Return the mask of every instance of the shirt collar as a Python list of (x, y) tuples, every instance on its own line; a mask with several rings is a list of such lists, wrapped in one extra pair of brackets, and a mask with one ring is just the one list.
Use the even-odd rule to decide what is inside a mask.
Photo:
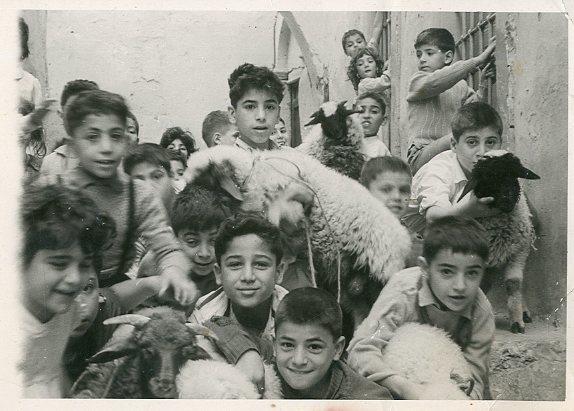
[[(235, 146), (250, 152), (252, 152), (257, 149), (254, 148), (250, 146), (240, 138), (235, 139)], [(269, 146), (269, 150), (279, 149), (279, 146), (274, 142), (270, 139), (268, 141)]]
[(456, 153), (454, 153), (451, 149), (450, 152), (452, 156), (453, 163), (452, 174), (454, 178), (454, 182), (455, 184), (468, 181), (468, 179), (465, 174), (457, 158)]
[[(418, 292), (418, 301), (419, 307), (423, 307), (427, 306), (432, 305), (440, 309), (441, 307), (435, 296), (429, 286), (426, 278), (421, 276), (421, 286)], [(472, 304), (469, 304), (463, 311), (458, 314), (472, 321)]]
[(15, 80), (19, 81), (20, 80), (24, 77), (24, 70), (21, 64), (19, 64), (17, 68)]
[(78, 189), (84, 189), (91, 186), (108, 187), (116, 193), (120, 193), (123, 191), (124, 187), (128, 180), (128, 177), (118, 171), (118, 172), (113, 178), (101, 179), (94, 176), (88, 172), (82, 167), (78, 166), (71, 171), (74, 184)]

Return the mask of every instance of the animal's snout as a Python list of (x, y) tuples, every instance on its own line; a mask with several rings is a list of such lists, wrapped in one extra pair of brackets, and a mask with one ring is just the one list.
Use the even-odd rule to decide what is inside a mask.
[(150, 379), (149, 384), (149, 388), (154, 397), (159, 398), (175, 398), (177, 395), (174, 376), (170, 378), (166, 376), (157, 376)]

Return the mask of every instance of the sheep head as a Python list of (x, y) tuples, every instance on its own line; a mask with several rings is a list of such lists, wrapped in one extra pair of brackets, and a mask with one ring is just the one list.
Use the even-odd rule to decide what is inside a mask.
[(472, 170), (471, 177), (459, 199), (459, 201), (467, 194), (473, 190), (478, 198), (489, 197), (493, 197), (494, 201), (488, 206), (497, 208), (504, 212), (509, 212), (513, 210), (520, 196), (521, 189), (517, 178), (532, 179), (539, 179), (540, 177), (530, 170), (524, 167), (516, 156), (505, 150), (494, 150), (485, 154), (484, 157), (477, 162)]
[(185, 323), (185, 316), (181, 313), (166, 307), (157, 307), (150, 316), (138, 314), (129, 314), (111, 318), (105, 321), (104, 324), (127, 324), (128, 326), (120, 327), (111, 340), (103, 349), (92, 357), (89, 361), (93, 363), (101, 363), (124, 357), (131, 357), (139, 367), (140, 383), (144, 398), (177, 398), (175, 379), (181, 366), (188, 360), (209, 359), (210, 355), (197, 345), (196, 335), (203, 335), (214, 339), (218, 338), (207, 328), (197, 324)]
[(311, 119), (305, 126), (317, 124), (321, 124), (321, 128), (325, 137), (325, 141), (326, 145), (341, 145), (354, 146), (360, 143), (363, 137), (362, 127), (356, 115), (357, 111), (352, 106), (350, 102), (343, 101), (339, 103), (333, 102), (327, 102), (322, 104), (319, 110), (311, 115)]

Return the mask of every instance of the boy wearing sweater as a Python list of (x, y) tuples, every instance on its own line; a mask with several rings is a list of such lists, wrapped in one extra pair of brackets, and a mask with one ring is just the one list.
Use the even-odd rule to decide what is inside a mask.
[(128, 145), (128, 138), (125, 134), (128, 109), (122, 96), (100, 90), (81, 92), (74, 100), (69, 103), (65, 112), (65, 127), (78, 158), (79, 166), (60, 177), (64, 182), (83, 191), (94, 200), (99, 207), (113, 216), (118, 233), (111, 247), (104, 252), (103, 266), (98, 276), (101, 287), (107, 287), (128, 278), (125, 274), (133, 257), (135, 241), (141, 234), (153, 250), (161, 270), (162, 280), (159, 296), (170, 293), (181, 304), (191, 304), (197, 297), (197, 289), (193, 282), (187, 278), (189, 263), (168, 224), (166, 212), (157, 195), (143, 182), (130, 179), (118, 173), (118, 166), (124, 155)]
[(393, 336), (397, 328), (409, 321), (432, 325), (444, 329), (461, 348), (471, 370), (473, 383), (470, 398), (480, 399), (489, 397), (488, 382), (489, 358), (495, 328), (494, 317), (490, 303), (480, 289), (480, 285), (488, 259), (488, 242), (485, 230), (475, 220), (455, 217), (445, 217), (434, 222), (428, 227), (423, 244), (423, 255), (419, 261), (420, 267), (409, 268), (395, 274), (383, 289), (368, 316), (356, 331), (348, 349), (350, 366), (361, 374), (389, 389), (395, 398), (408, 399), (418, 399), (425, 387), (403, 378), (398, 370), (391, 369), (385, 363), (383, 354), (386, 346)]
[[(449, 126), (452, 118), (458, 108), (467, 103), (480, 100), (481, 96), (480, 89), (485, 88), (484, 82), (487, 78), (492, 77), (494, 68), (491, 60), (495, 47), (494, 39), (480, 55), (466, 60), (453, 63), (455, 44), (454, 38), (448, 30), (440, 28), (429, 28), (420, 33), (417, 37), (415, 44), (416, 53), (418, 61), (418, 70), (410, 81), (407, 102), (409, 138), (408, 147), (408, 162), (414, 174), (433, 157), (449, 148), (451, 139)], [(470, 87), (464, 79), (479, 67), (484, 67), (481, 72), (480, 87), (478, 94)]]

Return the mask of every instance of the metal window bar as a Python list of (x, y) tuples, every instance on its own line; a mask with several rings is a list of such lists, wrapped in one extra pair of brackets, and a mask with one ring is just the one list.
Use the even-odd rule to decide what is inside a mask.
[[(495, 26), (496, 14), (484, 12), (466, 12), (464, 13), (458, 13), (461, 25), (463, 35), (455, 44), (455, 51), (459, 59), (467, 59), (478, 56), (488, 45), (491, 37), (495, 36)], [(485, 90), (483, 90), (483, 100), (495, 107), (497, 106), (496, 95), (496, 82), (490, 79)], [(480, 74), (478, 70), (468, 76), (467, 81), (474, 90), (477, 90), (479, 86), (479, 80)]]
[[(388, 61), (390, 57), (389, 53), (391, 33), (391, 12), (383, 12), (382, 28), (379, 40), (378, 38), (379, 55), (384, 62)], [(385, 118), (384, 122), (381, 126), (382, 130), (383, 141), (390, 149), (391, 119), (390, 114), (391, 110), (390, 106), (385, 109)]]

